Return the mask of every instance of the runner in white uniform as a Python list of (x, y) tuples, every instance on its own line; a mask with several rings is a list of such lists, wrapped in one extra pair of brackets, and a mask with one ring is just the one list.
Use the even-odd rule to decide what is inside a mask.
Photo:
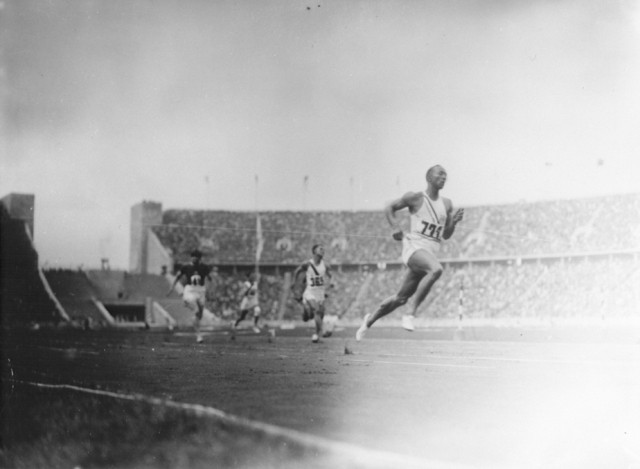
[[(300, 265), (295, 271), (293, 277), (293, 284), (295, 299), (303, 304), (303, 319), (306, 323), (309, 319), (315, 319), (315, 332), (312, 336), (312, 342), (318, 342), (322, 332), (322, 328), (325, 309), (326, 287), (332, 285), (327, 285), (331, 280), (331, 270), (325, 263), (323, 259), (324, 255), (324, 248), (322, 244), (317, 244), (312, 247), (313, 258)], [(299, 278), (304, 271), (304, 292), (300, 296), (299, 289), (300, 282)]]
[[(403, 316), (402, 322), (404, 329), (414, 331), (413, 320), (418, 308), (442, 273), (442, 266), (436, 256), (439, 250), (441, 240), (450, 239), (458, 222), (462, 220), (464, 212), (462, 208), (454, 211), (450, 200), (439, 195), (446, 181), (447, 174), (443, 167), (437, 165), (430, 168), (426, 173), (427, 187), (426, 192), (410, 192), (389, 204), (385, 209), (385, 215), (393, 230), (392, 238), (403, 241), (402, 259), (408, 268), (408, 272), (398, 293), (384, 300), (375, 312), (366, 314), (361, 325), (356, 334), (356, 339), (361, 340), (370, 326), (405, 303), (416, 293), (410, 314)], [(404, 234), (395, 216), (396, 212), (406, 208), (410, 212), (410, 228), (408, 233)]]
[(410, 228), (409, 233), (406, 233), (403, 239), (403, 247), (402, 258), (405, 265), (408, 265), (409, 260), (415, 251), (420, 249), (428, 252), (436, 256), (440, 248), (442, 234), (447, 218), (447, 210), (445, 206), (444, 200), (441, 196), (435, 201), (430, 199), (426, 192), (422, 192), (423, 202), (417, 212), (410, 214)]
[(244, 289), (240, 306), (240, 316), (236, 321), (232, 327), (236, 328), (240, 322), (244, 320), (249, 313), (253, 313), (254, 324), (253, 328), (254, 332), (259, 333), (260, 331), (258, 324), (261, 311), (259, 304), (258, 293), (258, 283), (259, 275), (256, 273), (251, 273), (247, 275), (247, 281), (244, 282), (243, 287)]

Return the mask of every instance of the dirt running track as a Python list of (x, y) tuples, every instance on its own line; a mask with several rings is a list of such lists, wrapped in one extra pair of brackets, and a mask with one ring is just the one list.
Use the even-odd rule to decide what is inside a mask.
[[(17, 379), (47, 383), (61, 383), (125, 393), (133, 393), (215, 407), (231, 414), (363, 447), (406, 455), (430, 461), (440, 461), (474, 467), (640, 468), (640, 345), (633, 334), (616, 341), (601, 339), (582, 343), (569, 333), (564, 340), (536, 340), (549, 334), (539, 331), (501, 332), (508, 340), (468, 340), (483, 338), (482, 331), (466, 332), (467, 340), (453, 341), (453, 330), (405, 331), (374, 329), (364, 341), (356, 344), (351, 328), (313, 345), (306, 330), (278, 331), (275, 340), (269, 341), (267, 335), (242, 332), (232, 341), (228, 331), (211, 331), (203, 344), (197, 345), (189, 332), (59, 331), (38, 331), (5, 336), (4, 363)], [(533, 341), (510, 340), (524, 335), (536, 336)]]

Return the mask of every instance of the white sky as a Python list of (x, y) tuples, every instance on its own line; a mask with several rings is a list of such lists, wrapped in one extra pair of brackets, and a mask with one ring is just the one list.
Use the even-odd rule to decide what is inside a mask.
[[(0, 123), (0, 197), (15, 191), (36, 194), (36, 241), (42, 263), (67, 266), (97, 267), (100, 257), (110, 257), (112, 267), (128, 268), (130, 206), (144, 200), (161, 201), (164, 208), (255, 209), (269, 210), (332, 209), (381, 209), (385, 202), (407, 191), (423, 189), (425, 169), (438, 162), (450, 172), (445, 194), (457, 205), (479, 205), (640, 191), (640, 5), (638, 1), (583, 0), (303, 1), (89, 0), (6, 0), (0, 3), (0, 87), (3, 111)], [(302, 179), (308, 174), (309, 184), (305, 194)]]

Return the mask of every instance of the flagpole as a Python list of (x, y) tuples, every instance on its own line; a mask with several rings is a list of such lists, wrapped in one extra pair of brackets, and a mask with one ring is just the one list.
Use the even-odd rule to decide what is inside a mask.
[(355, 211), (354, 204), (355, 199), (354, 196), (354, 178), (355, 177), (351, 176), (349, 181), (350, 185), (350, 199), (351, 211), (353, 212)]
[(303, 210), (307, 211), (306, 210), (307, 202), (307, 193), (309, 177), (308, 175), (305, 175), (303, 179)]
[(259, 267), (263, 244), (261, 223), (260, 214), (256, 211), (256, 255), (255, 268), (256, 278), (259, 274)]
[(204, 199), (206, 203), (206, 205), (205, 209), (211, 209), (210, 196), (209, 175), (205, 175), (204, 178), (204, 185), (205, 195)]
[(257, 174), (255, 176), (254, 199), (254, 210), (257, 214), (258, 208), (258, 194), (259, 178)]
[(258, 196), (259, 178), (256, 173), (255, 178), (254, 208), (256, 220), (256, 254), (255, 267), (256, 281), (259, 274), (259, 267), (260, 257), (262, 252), (263, 244), (261, 222), (259, 213), (258, 208)]

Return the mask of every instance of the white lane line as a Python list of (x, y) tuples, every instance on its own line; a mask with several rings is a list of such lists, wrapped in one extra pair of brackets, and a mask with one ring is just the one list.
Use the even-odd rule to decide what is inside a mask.
[(408, 365), (412, 366), (433, 367), (445, 367), (468, 368), (475, 368), (488, 369), (495, 368), (488, 366), (468, 365), (446, 364), (439, 363), (417, 362), (392, 361), (374, 360), (366, 360), (352, 359), (348, 361), (357, 362), (368, 363), (389, 364)]
[(391, 452), (370, 449), (347, 443), (338, 442), (302, 432), (233, 415), (212, 407), (196, 404), (184, 403), (137, 394), (124, 394), (81, 387), (73, 385), (40, 383), (20, 380), (14, 380), (15, 382), (42, 388), (57, 389), (65, 389), (124, 400), (137, 401), (194, 412), (197, 416), (207, 416), (238, 425), (246, 429), (263, 432), (270, 436), (287, 438), (296, 443), (324, 450), (332, 453), (351, 458), (353, 462), (365, 467), (376, 468), (401, 467), (409, 469), (472, 469), (476, 466), (470, 466), (440, 461), (428, 461)]
[(73, 348), (60, 348), (56, 347), (38, 346), (33, 346), (36, 348), (47, 350), (58, 351), (56, 352), (72, 353), (76, 353), (94, 355), (99, 355), (101, 352), (94, 351), (84, 350)]
[(569, 364), (573, 365), (577, 364), (586, 365), (609, 365), (616, 364), (620, 365), (626, 363), (619, 360), (582, 360), (560, 359), (528, 358), (517, 358), (476, 356), (472, 355), (462, 356), (438, 355), (390, 354), (359, 352), (358, 355), (365, 355), (383, 357), (421, 358), (446, 359), (471, 360), (499, 361), (506, 362), (521, 362), (551, 364)]

